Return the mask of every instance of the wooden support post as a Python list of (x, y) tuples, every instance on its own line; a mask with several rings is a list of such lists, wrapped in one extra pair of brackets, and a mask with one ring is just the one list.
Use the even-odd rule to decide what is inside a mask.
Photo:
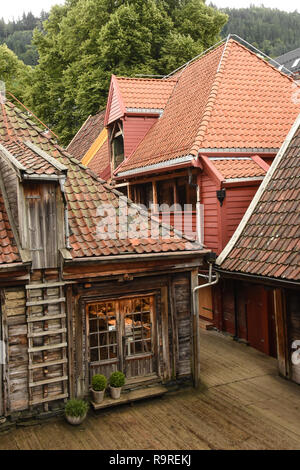
[(154, 180), (153, 182), (152, 180), (153, 197), (154, 212), (158, 212), (158, 201), (157, 186), (157, 182)]
[(192, 360), (193, 368), (193, 375), (195, 389), (199, 386), (200, 376), (200, 337), (199, 314), (199, 310), (198, 293), (194, 294), (194, 289), (198, 284), (198, 269), (194, 269), (191, 273), (191, 280), (192, 302), (192, 328), (193, 350), (193, 362)]
[(163, 372), (163, 376), (166, 381), (171, 378), (170, 362), (169, 345), (168, 322), (168, 287), (161, 287), (161, 309), (162, 331), (162, 338), (163, 360), (164, 368)]
[(69, 395), (71, 399), (75, 398), (75, 391), (74, 370), (75, 366), (74, 361), (74, 355), (73, 344), (74, 346), (73, 337), (73, 320), (72, 297), (72, 286), (68, 286), (66, 290), (66, 310), (68, 330), (68, 360), (69, 382)]
[(278, 288), (274, 290), (274, 299), (275, 321), (276, 327), (277, 349), (278, 366), (280, 375), (286, 377), (290, 377), (290, 371), (288, 354), (287, 339), (287, 331), (286, 316), (285, 301), (283, 289)]
[(178, 372), (177, 367), (179, 360), (179, 351), (178, 336), (177, 319), (176, 312), (175, 295), (175, 291), (173, 282), (170, 276), (169, 285), (169, 298), (170, 308), (172, 327), (172, 376), (175, 380)]

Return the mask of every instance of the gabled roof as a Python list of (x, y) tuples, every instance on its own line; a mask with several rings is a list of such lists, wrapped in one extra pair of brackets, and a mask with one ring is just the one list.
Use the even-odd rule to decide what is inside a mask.
[(67, 147), (67, 151), (84, 164), (90, 168), (99, 176), (103, 178), (109, 177), (110, 162), (109, 156), (108, 137), (107, 129), (104, 126), (105, 109), (94, 116), (89, 116), (81, 128)]
[(95, 140), (104, 128), (104, 123), (105, 109), (94, 115), (95, 116), (90, 115), (79, 130), (67, 147), (67, 151), (76, 158), (81, 161)]
[(176, 79), (156, 79), (138, 78), (116, 77), (122, 101), (127, 111), (137, 109), (144, 109), (163, 110), (165, 107), (176, 83)]
[(208, 163), (213, 166), (220, 181), (223, 181), (237, 179), (250, 179), (257, 178), (261, 177), (261, 179), (265, 176), (266, 172), (269, 167), (259, 156), (255, 156), (251, 157), (202, 157), (204, 161)]
[[(167, 238), (160, 232), (163, 226), (151, 218), (137, 206), (96, 176), (93, 172), (81, 164), (54, 141), (46, 137), (41, 130), (31, 121), (29, 116), (23, 113), (11, 103), (7, 101), (0, 108), (0, 144), (5, 148), (9, 147), (13, 157), (17, 158), (19, 154), (19, 148), (30, 139), (31, 144), (35, 145), (47, 153), (49, 159), (53, 158), (58, 166), (66, 168), (66, 182), (64, 187), (68, 206), (68, 217), (70, 232), (71, 255), (73, 259), (100, 257), (111, 255), (123, 255), (125, 260), (128, 254), (153, 254), (167, 252), (185, 253), (189, 251), (198, 252), (202, 247), (197, 243), (180, 236), (171, 231), (171, 236)], [(127, 210), (131, 210), (131, 221), (140, 220), (140, 238), (132, 238), (119, 230), (119, 217), (117, 217), (116, 238), (110, 235), (114, 227), (114, 221), (111, 217), (111, 210), (114, 208), (118, 209), (120, 196)], [(3, 232), (4, 243), (2, 253), (0, 241), (0, 256), (5, 255), (6, 251), (14, 252), (12, 240)], [(98, 230), (104, 216), (107, 223), (107, 236), (105, 240), (99, 236)], [(151, 222), (157, 226), (158, 233), (156, 237), (151, 238), (150, 229)], [(30, 155), (30, 167), (37, 169), (31, 160), (35, 154), (36, 161), (40, 161), (37, 151)], [(98, 211), (105, 204), (109, 205), (108, 209), (102, 213)], [(8, 239), (10, 248), (5, 248)], [(4, 222), (3, 227), (9, 230)], [(17, 152), (15, 156), (15, 144)]]
[(245, 274), (256, 275), (284, 280), (300, 281), (300, 114), (281, 148), (231, 240), (217, 259), (217, 264), (222, 270)]
[(291, 78), (279, 71), (256, 54), (233, 39), (229, 40), (188, 65), (176, 74), (177, 83), (161, 117), (152, 127), (132, 155), (120, 165), (115, 174), (119, 176), (125, 175), (135, 169), (142, 169), (155, 164), (159, 164), (187, 156), (197, 156), (199, 151), (209, 151), (215, 149), (227, 151), (247, 151), (251, 154), (261, 151), (277, 152), (300, 108), (299, 100), (292, 100), (296, 85)]

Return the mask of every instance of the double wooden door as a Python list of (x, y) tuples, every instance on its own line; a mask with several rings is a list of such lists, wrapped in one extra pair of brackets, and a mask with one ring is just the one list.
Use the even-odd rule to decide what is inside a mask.
[(156, 373), (156, 346), (154, 296), (148, 295), (114, 300), (108, 300), (88, 303), (86, 307), (87, 315), (88, 344), (90, 371), (91, 378), (96, 373), (104, 374), (108, 379), (113, 371), (119, 370), (124, 372), (127, 378), (142, 377)]

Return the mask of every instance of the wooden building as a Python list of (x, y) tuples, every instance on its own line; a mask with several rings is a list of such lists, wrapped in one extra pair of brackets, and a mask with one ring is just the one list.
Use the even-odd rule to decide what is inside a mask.
[[(204, 266), (206, 251), (196, 242), (180, 236), (150, 216), (72, 157), (28, 119), (28, 115), (24, 114), (9, 101), (1, 105), (0, 122), (0, 280), (1, 305), (0, 318), (0, 339), (4, 345), (6, 358), (0, 368), (0, 416), (8, 416), (15, 412), (45, 408), (69, 397), (88, 397), (92, 374), (99, 372), (109, 376), (112, 371), (121, 370), (126, 374), (127, 388), (172, 381), (193, 380), (196, 385), (199, 378), (199, 343), (197, 306), (192, 305), (191, 290), (196, 285), (198, 269)], [(120, 200), (129, 216), (127, 220), (121, 220)]]
[(220, 328), (246, 341), (252, 346), (267, 354), (277, 357), (280, 374), (300, 384), (300, 176), (300, 114), (283, 144), (263, 182), (250, 205), (230, 242), (218, 258), (216, 267), (221, 274), (221, 279), (218, 300), (218, 316), (221, 323)]
[[(154, 212), (162, 219), (165, 215), (163, 204), (171, 205), (170, 223), (186, 234), (194, 236), (208, 248), (219, 254), (229, 241), (277, 153), (289, 129), (300, 110), (299, 100), (292, 100), (295, 84), (292, 79), (272, 66), (263, 58), (231, 37), (213, 49), (162, 79), (112, 77), (104, 122), (108, 133), (107, 141), (103, 144), (109, 152), (112, 178), (117, 188), (139, 204), (154, 205)], [(200, 295), (200, 312), (203, 317), (218, 326), (218, 320), (214, 314), (214, 301), (209, 290)], [(103, 165), (103, 160), (95, 154), (88, 165)], [(84, 141), (88, 123), (78, 133), (76, 139)], [(107, 165), (107, 152), (104, 159)]]

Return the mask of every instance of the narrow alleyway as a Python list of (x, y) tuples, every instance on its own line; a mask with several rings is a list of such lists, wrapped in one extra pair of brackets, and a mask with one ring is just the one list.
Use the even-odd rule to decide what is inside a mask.
[(201, 449), (300, 449), (300, 387), (277, 376), (275, 360), (229, 338), (214, 332), (202, 331), (202, 388), (197, 391), (190, 389), (171, 393), (163, 397), (138, 403), (131, 407), (127, 405), (96, 414), (91, 412), (84, 424), (77, 428), (69, 426), (62, 417), (34, 426), (18, 428), (5, 434), (0, 434), (0, 449)]

